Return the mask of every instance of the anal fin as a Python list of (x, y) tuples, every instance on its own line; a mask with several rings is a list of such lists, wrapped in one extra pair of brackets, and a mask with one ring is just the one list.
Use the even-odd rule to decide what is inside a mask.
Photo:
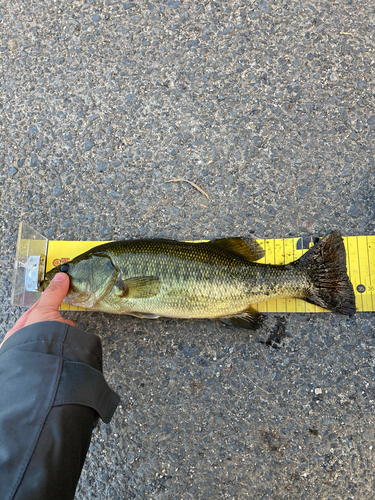
[(223, 317), (219, 318), (221, 322), (227, 325), (249, 329), (254, 330), (258, 329), (262, 325), (263, 316), (256, 310), (250, 306), (244, 311), (238, 314), (231, 316)]

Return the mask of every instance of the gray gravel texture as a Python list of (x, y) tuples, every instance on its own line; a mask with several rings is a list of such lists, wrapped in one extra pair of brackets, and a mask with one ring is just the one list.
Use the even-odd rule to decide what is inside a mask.
[[(371, 1), (191, 1), (158, 1), (152, 2), (18, 0), (0, 2), (0, 69), (1, 303), (1, 337), (22, 312), (9, 304), (18, 224), (22, 219), (52, 239), (113, 239), (163, 236), (179, 240), (233, 236), (280, 237), (324, 234), (337, 227), (346, 235), (374, 234), (374, 65), (375, 7)], [(95, 313), (67, 313), (80, 327), (98, 333), (103, 341), (106, 378), (123, 400), (110, 425), (100, 425), (95, 432), (75, 499), (83, 499), (355, 499), (374, 498), (375, 348), (374, 315), (367, 313), (348, 318), (331, 314), (309, 315), (268, 315), (263, 328), (254, 334), (209, 321), (141, 320)], [(165, 183), (178, 177), (194, 181), (208, 194), (209, 200), (187, 183)]]

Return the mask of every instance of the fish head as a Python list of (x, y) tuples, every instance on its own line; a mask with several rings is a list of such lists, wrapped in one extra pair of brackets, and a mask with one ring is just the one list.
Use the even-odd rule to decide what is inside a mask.
[(43, 290), (47, 288), (49, 284), (57, 273), (62, 272), (67, 273), (70, 279), (70, 286), (69, 291), (64, 301), (70, 304), (82, 307), (91, 308), (106, 297), (110, 292), (118, 276), (118, 270), (112, 262), (111, 258), (107, 255), (103, 254), (91, 254), (88, 252), (70, 261), (59, 265), (46, 273), (45, 278), (40, 284), (40, 289)]

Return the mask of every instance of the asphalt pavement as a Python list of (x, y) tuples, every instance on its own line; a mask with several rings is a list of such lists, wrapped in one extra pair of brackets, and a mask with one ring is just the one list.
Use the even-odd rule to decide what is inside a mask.
[[(321, 236), (338, 227), (344, 235), (374, 235), (375, 57), (374, 53), (375, 11), (372, 1), (180, 1), (58, 1), (0, 1), (0, 175), (1, 215), (0, 296), (1, 338), (22, 312), (10, 304), (17, 231), (22, 220), (51, 239), (100, 240), (159, 236), (183, 240), (244, 236), (276, 238), (308, 235)], [(148, 320), (83, 312), (65, 314), (80, 326), (101, 336), (104, 350), (104, 370), (109, 384), (121, 395), (121, 404), (110, 424), (96, 428), (75, 499), (177, 499), (374, 499), (375, 315), (361, 312), (349, 318), (331, 314), (268, 314), (262, 328), (255, 333), (207, 320)], [(188, 179), (206, 193), (187, 183), (167, 180)]]

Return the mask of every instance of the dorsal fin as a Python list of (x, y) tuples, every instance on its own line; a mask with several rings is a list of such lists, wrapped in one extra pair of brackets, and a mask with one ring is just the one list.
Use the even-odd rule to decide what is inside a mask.
[(254, 240), (249, 240), (245, 242), (242, 238), (236, 237), (231, 238), (226, 238), (213, 240), (208, 243), (209, 244), (217, 246), (247, 259), (251, 261), (256, 261), (262, 258), (265, 253), (263, 248)]

